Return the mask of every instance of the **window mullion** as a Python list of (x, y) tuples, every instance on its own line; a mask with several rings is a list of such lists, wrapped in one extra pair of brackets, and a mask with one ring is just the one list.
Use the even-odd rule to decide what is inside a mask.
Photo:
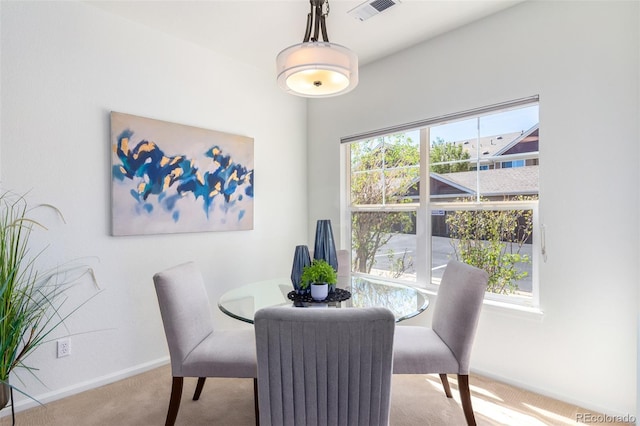
[(477, 139), (476, 140), (476, 202), (480, 202), (481, 198), (480, 183), (480, 173), (481, 169), (480, 162), (480, 117), (477, 117), (476, 120)]
[(407, 211), (415, 211), (419, 208), (419, 204), (415, 203), (404, 203), (402, 204), (390, 204), (384, 205), (378, 204), (358, 205), (354, 205), (350, 206), (351, 211), (360, 212), (392, 212), (396, 211), (400, 212)]
[(416, 258), (424, 261), (417, 262), (416, 271), (416, 281), (419, 283), (427, 283), (431, 282), (430, 264), (431, 242), (430, 233), (431, 225), (429, 204), (430, 194), (430, 171), (429, 146), (430, 134), (429, 127), (420, 128), (420, 167), (419, 174), (421, 183), (419, 187), (419, 206), (417, 211), (416, 228)]

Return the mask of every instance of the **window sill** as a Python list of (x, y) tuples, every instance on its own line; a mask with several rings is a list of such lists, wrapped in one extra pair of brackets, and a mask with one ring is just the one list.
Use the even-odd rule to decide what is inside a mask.
[(539, 307), (528, 306), (517, 304), (485, 299), (484, 302), (484, 307), (488, 309), (488, 311), (510, 316), (516, 316), (539, 321), (543, 321), (544, 313)]
[[(544, 313), (540, 308), (517, 303), (511, 303), (504, 301), (493, 300), (485, 298), (483, 302), (483, 309), (486, 309), (490, 312), (510, 316), (516, 316), (533, 320), (542, 321)], [(420, 290), (430, 297), (437, 298), (437, 289), (426, 288), (421, 288)]]

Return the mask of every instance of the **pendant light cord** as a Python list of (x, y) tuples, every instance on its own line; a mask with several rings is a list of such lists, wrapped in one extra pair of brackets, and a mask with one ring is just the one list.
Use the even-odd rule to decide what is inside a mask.
[[(329, 5), (328, 0), (310, 0), (310, 11), (307, 16), (307, 21), (305, 34), (302, 42), (317, 42), (321, 31), (322, 39), (323, 41), (328, 43), (329, 41), (326, 28), (326, 17), (329, 13)], [(323, 11), (323, 6), (326, 5), (326, 12)], [(313, 38), (311, 38), (311, 34), (313, 31)]]

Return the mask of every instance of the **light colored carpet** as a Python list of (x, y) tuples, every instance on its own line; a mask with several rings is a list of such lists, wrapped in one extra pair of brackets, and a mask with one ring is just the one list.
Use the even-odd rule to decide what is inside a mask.
[[(169, 365), (124, 380), (24, 411), (16, 413), (16, 426), (65, 426), (69, 425), (96, 426), (141, 426), (164, 425), (171, 386), (171, 375)], [(473, 405), (478, 425), (512, 425), (516, 426), (543, 425), (577, 425), (576, 414), (589, 412), (577, 407), (478, 376), (472, 375), (470, 379)], [(445, 398), (438, 375), (393, 375), (392, 391), (391, 426), (465, 425), (464, 416), (459, 401), (455, 376), (449, 376), (454, 399)], [(200, 401), (191, 401), (197, 379), (185, 379), (182, 401), (176, 425), (199, 425), (250, 426), (255, 425), (253, 394), (253, 381), (249, 379), (213, 379), (207, 379)], [(0, 426), (11, 425), (11, 415), (0, 418)]]

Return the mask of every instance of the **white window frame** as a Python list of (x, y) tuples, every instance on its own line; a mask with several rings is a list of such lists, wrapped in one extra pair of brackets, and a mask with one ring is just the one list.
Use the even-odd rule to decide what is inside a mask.
[[(538, 310), (540, 299), (539, 266), (542, 259), (541, 253), (542, 249), (541, 244), (543, 228), (540, 223), (539, 200), (499, 202), (444, 202), (430, 201), (429, 184), (420, 184), (420, 203), (356, 206), (351, 205), (351, 166), (350, 143), (362, 140), (419, 130), (420, 134), (420, 182), (430, 182), (429, 157), (430, 147), (428, 128), (446, 122), (482, 115), (503, 110), (519, 108), (539, 103), (538, 96), (526, 98), (472, 110), (443, 117), (438, 117), (417, 122), (342, 138), (341, 160), (344, 166), (341, 191), (342, 209), (342, 246), (351, 248), (351, 216), (353, 212), (370, 211), (416, 211), (416, 257), (419, 261), (415, 262), (416, 282), (410, 284), (436, 294), (439, 282), (431, 277), (431, 212), (441, 210), (532, 210), (534, 230), (532, 237), (532, 287), (531, 296), (503, 295), (492, 293), (485, 293), (485, 302), (506, 306), (519, 306), (526, 309)], [(401, 283), (408, 284), (406, 280)]]

